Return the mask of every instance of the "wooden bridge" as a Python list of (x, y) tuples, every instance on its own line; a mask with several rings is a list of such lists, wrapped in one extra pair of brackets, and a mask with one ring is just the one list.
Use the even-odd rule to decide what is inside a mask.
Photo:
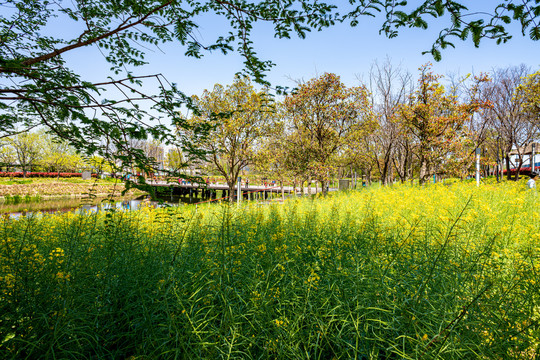
[[(218, 199), (218, 191), (221, 191), (220, 198), (225, 198), (229, 196), (231, 190), (227, 184), (209, 184), (187, 183), (183, 184), (159, 181), (147, 183), (155, 189), (155, 195), (168, 196), (188, 196), (192, 198), (197, 198), (200, 196), (203, 200), (210, 199)], [(283, 197), (286, 195), (297, 194), (301, 194), (299, 187), (272, 185), (268, 186), (254, 185), (241, 185), (241, 197), (248, 200), (253, 199), (261, 199), (265, 200), (274, 197), (279, 196)], [(233, 195), (236, 198), (237, 187), (232, 189)], [(316, 189), (311, 189), (311, 193), (316, 193)], [(304, 188), (304, 194), (307, 194), (307, 188)], [(319, 187), (318, 192), (323, 191)]]

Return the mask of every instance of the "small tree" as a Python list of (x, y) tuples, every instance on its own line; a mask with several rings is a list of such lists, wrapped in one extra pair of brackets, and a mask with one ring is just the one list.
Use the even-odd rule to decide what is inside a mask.
[(185, 168), (187, 165), (184, 160), (182, 152), (179, 148), (175, 147), (170, 149), (169, 150), (165, 156), (165, 167), (171, 171), (175, 173), (176, 173)]
[(15, 152), (18, 164), (23, 172), (23, 177), (26, 177), (28, 171), (31, 171), (43, 157), (43, 144), (38, 133), (30, 133), (24, 132), (11, 137), (6, 138), (8, 143), (12, 146)]
[(16, 153), (14, 149), (9, 143), (8, 141), (3, 141), (5, 142), (0, 143), (0, 170), (5, 167), (8, 172), (9, 168), (13, 166), (16, 162)]
[(38, 133), (43, 142), (43, 154), (40, 163), (44, 168), (51, 172), (57, 172), (57, 177), (59, 177), (60, 172), (70, 169), (76, 169), (77, 164), (82, 160), (75, 150), (67, 141), (41, 131)]
[(91, 167), (92, 171), (96, 173), (99, 177), (102, 173), (107, 172), (111, 172), (114, 170), (115, 166), (111, 163), (109, 159), (101, 157), (101, 156), (96, 155), (91, 157), (86, 161), (86, 163), (87, 167)]

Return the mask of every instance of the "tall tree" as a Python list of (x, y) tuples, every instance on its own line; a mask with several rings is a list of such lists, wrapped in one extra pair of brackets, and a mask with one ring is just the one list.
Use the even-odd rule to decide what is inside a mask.
[(285, 167), (294, 179), (294, 185), (299, 181), (302, 194), (304, 193), (304, 183), (308, 184), (307, 190), (309, 195), (311, 192), (310, 182), (313, 177), (313, 170), (311, 166), (311, 155), (309, 151), (306, 151), (304, 143), (306, 142), (301, 133), (292, 129), (286, 129), (279, 145), (282, 152), (281, 154), (283, 157), (279, 162), (283, 162)]
[(365, 178), (368, 184), (371, 182), (371, 177), (374, 170), (379, 168), (377, 162), (375, 155), (376, 151), (375, 133), (379, 129), (379, 125), (374, 118), (370, 121), (368, 120), (363, 127), (359, 127), (348, 139), (344, 148), (339, 154), (337, 161), (339, 166), (335, 174), (340, 177), (344, 177), (348, 174), (353, 177), (353, 170), (362, 178)]
[(449, 155), (453, 152), (456, 145), (461, 139), (460, 135), (464, 128), (466, 121), (480, 108), (480, 103), (473, 101), (469, 103), (460, 103), (455, 95), (446, 94), (444, 88), (439, 81), (442, 76), (431, 73), (429, 64), (421, 67), (417, 90), (411, 96), (408, 104), (401, 105), (401, 120), (404, 126), (414, 138), (415, 144), (415, 151), (419, 164), (419, 177), (420, 183), (425, 183), (431, 175), (436, 173), (437, 169)]
[(294, 178), (297, 173), (291, 165), (296, 159), (292, 159), (292, 153), (290, 146), (289, 137), (285, 130), (285, 125), (282, 119), (276, 113), (276, 119), (272, 122), (268, 128), (268, 133), (258, 150), (254, 159), (254, 170), (268, 178), (276, 180), (282, 185), (287, 179)]
[[(480, 148), (484, 149), (487, 147), (486, 140), (490, 134), (489, 122), (485, 116), (486, 112), (491, 110), (492, 106), (490, 101), (484, 99), (485, 84), (490, 84), (490, 77), (486, 74), (482, 73), (477, 76), (471, 76), (471, 74), (453, 80), (447, 94), (454, 97), (463, 104), (469, 104), (471, 112), (469, 116), (465, 117), (463, 124), (458, 131), (454, 140), (448, 144), (452, 155), (447, 157), (443, 161), (443, 167), (445, 175), (449, 176), (458, 177), (462, 179), (471, 173), (475, 160), (475, 149)], [(484, 150), (482, 157), (482, 161), (487, 161), (487, 157)]]
[(304, 152), (309, 159), (309, 168), (313, 176), (321, 182), (323, 191), (326, 191), (329, 173), (333, 171), (332, 157), (342, 150), (354, 134), (364, 128), (366, 124), (372, 117), (372, 113), (368, 98), (368, 92), (365, 86), (348, 88), (341, 82), (338, 75), (326, 73), (301, 85), (295, 93), (285, 98), (284, 103), (293, 133), (298, 133), (297, 138), (301, 143)]
[(516, 90), (516, 95), (517, 101), (523, 101), (523, 110), (531, 116), (536, 124), (540, 127), (540, 71), (536, 71), (535, 73), (531, 74), (524, 78), (522, 82)]
[[(378, 124), (370, 139), (374, 142), (367, 147), (372, 149), (371, 153), (375, 161), (383, 186), (391, 181), (392, 166), (395, 161), (394, 157), (401, 143), (399, 138), (403, 134), (398, 119), (399, 106), (407, 100), (413, 89), (412, 75), (399, 67), (393, 66), (388, 58), (384, 63), (375, 62), (372, 66), (369, 73), (369, 79), (371, 99), (374, 108), (375, 118)], [(408, 149), (405, 146), (402, 151)]]
[(233, 189), (237, 181), (240, 172), (253, 162), (255, 152), (263, 136), (268, 133), (267, 127), (274, 115), (272, 100), (266, 90), (257, 92), (247, 77), (236, 77), (232, 85), (225, 87), (219, 84), (215, 85), (212, 91), (205, 91), (200, 98), (193, 97), (200, 110), (199, 115), (193, 115), (189, 120), (189, 124), (193, 127), (204, 127), (211, 128), (208, 135), (204, 137), (198, 137), (196, 133), (189, 134), (191, 141), (199, 148), (205, 151), (206, 155), (202, 160), (210, 164), (213, 170), (224, 176), (229, 188)]
[[(518, 169), (515, 176), (516, 180), (519, 176), (519, 171), (524, 161), (523, 150), (527, 144), (531, 142), (538, 130), (531, 117), (524, 109), (525, 98), (516, 96), (516, 90), (522, 82), (524, 77), (530, 73), (530, 69), (524, 65), (519, 65), (495, 70), (492, 75), (492, 81), (486, 84), (483, 90), (483, 95), (486, 100), (491, 102), (492, 106), (490, 110), (486, 111), (485, 115), (490, 124), (500, 136), (507, 169), (507, 178), (511, 178), (510, 168), (514, 167)], [(513, 164), (511, 160), (510, 153), (514, 149), (518, 154), (517, 163)]]

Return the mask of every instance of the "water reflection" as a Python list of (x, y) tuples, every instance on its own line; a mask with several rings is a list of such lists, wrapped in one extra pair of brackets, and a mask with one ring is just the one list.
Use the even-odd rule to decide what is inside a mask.
[(107, 198), (97, 198), (90, 202), (88, 199), (74, 198), (69, 198), (50, 200), (46, 200), (34, 203), (6, 204), (0, 204), (0, 214), (7, 215), (16, 218), (25, 215), (38, 213), (47, 214), (62, 213), (72, 211), (79, 213), (97, 212), (109, 209), (114, 209), (127, 211), (136, 210), (144, 206), (156, 207), (169, 206), (175, 206), (186, 203), (196, 203), (195, 199), (179, 197), (170, 197), (166, 200), (156, 201), (150, 201), (148, 197), (143, 196), (133, 199), (119, 198), (111, 200)]
[[(120, 210), (134, 210), (139, 209), (142, 205), (149, 206), (153, 207), (164, 206), (165, 203), (155, 202), (144, 199), (133, 199), (129, 200), (126, 200), (110, 202), (105, 201), (98, 204), (85, 204), (75, 209), (69, 209), (78, 212), (97, 212), (105, 210), (113, 209)], [(169, 205), (175, 205), (173, 204), (166, 204)]]

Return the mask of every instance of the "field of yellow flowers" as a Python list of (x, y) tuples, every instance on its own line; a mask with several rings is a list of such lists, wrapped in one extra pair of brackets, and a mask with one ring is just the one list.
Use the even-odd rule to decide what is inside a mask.
[(0, 359), (16, 358), (207, 359), (531, 359), (540, 356), (540, 213), (537, 193), (525, 191), (522, 184), (483, 185), (457, 184), (451, 186), (435, 185), (424, 187), (399, 186), (330, 195), (324, 198), (291, 200), (283, 204), (234, 206), (182, 207), (82, 215), (68, 214), (3, 219), (0, 225)]

